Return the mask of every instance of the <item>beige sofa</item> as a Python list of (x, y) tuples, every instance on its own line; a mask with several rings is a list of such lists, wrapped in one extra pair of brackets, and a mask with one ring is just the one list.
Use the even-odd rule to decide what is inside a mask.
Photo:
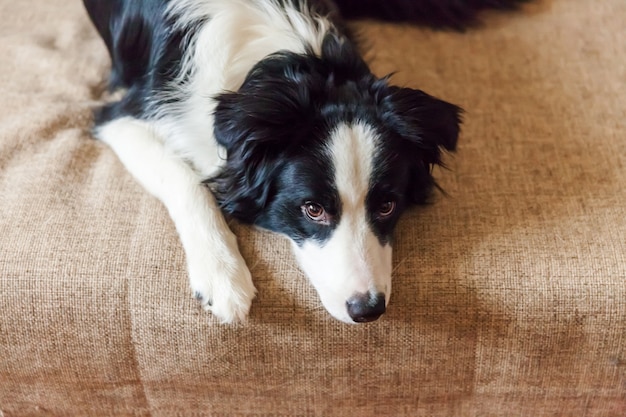
[(0, 417), (41, 416), (554, 416), (593, 417), (626, 415), (626, 3), (622, 0), (541, 0), (514, 15), (486, 14), (484, 27), (464, 34), (369, 22), (357, 24), (370, 47), (369, 58), (378, 75), (396, 71), (395, 83), (420, 88), (467, 108), (458, 154), (447, 159), (450, 170), (439, 170), (436, 175), (450, 197), (440, 196), (432, 206), (411, 211), (399, 226), (395, 250), (394, 293), (387, 314), (375, 323), (351, 326), (332, 320), (321, 306), (316, 293), (297, 268), (283, 238), (235, 225), (259, 292), (246, 325), (223, 326), (197, 305), (188, 289), (183, 251), (165, 209), (134, 182), (108, 148), (90, 138), (91, 107), (101, 101), (108, 65), (107, 54), (77, 0), (0, 0)]

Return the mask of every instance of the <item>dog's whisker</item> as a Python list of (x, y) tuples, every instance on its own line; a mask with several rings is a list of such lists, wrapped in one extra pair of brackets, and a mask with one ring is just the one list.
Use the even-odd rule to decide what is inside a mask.
[(396, 264), (393, 268), (392, 270), (392, 274), (396, 273), (399, 268), (408, 260), (412, 258), (409, 256), (407, 256), (403, 258), (398, 262)]
[(249, 268), (250, 272), (254, 272), (259, 265), (260, 265), (261, 261), (261, 260), (257, 258), (252, 265), (249, 265)]

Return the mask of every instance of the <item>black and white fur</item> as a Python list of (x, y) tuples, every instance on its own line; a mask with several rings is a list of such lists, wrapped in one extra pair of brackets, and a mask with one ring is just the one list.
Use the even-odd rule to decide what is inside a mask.
[(430, 172), (433, 166), (441, 163), (441, 150), (455, 150), (459, 130), (460, 108), (416, 90), (392, 86), (371, 73), (342, 22), (339, 13), (351, 16), (367, 14), (394, 20), (402, 16), (440, 26), (457, 27), (468, 22), (479, 8), (515, 3), (495, 0), (370, 0), (85, 0), (85, 4), (112, 57), (111, 89), (124, 89), (124, 97), (97, 110), (95, 135), (110, 146), (131, 174), (167, 207), (185, 249), (191, 288), (203, 305), (225, 323), (245, 319), (256, 292), (249, 271), (223, 214), (290, 237), (296, 257), (331, 315), (345, 322), (373, 321), (384, 312), (391, 293), (392, 233), (398, 219), (407, 206), (424, 203), (435, 184)]

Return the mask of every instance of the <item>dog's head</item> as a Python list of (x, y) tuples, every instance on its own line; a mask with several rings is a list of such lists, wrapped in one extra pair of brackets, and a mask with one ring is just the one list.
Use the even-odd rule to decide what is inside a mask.
[(227, 149), (227, 161), (222, 173), (209, 181), (223, 210), (236, 218), (285, 235), (290, 238), (301, 267), (316, 288), (325, 307), (337, 319), (348, 322), (374, 321), (384, 312), (391, 293), (392, 232), (401, 214), (409, 206), (425, 202), (435, 183), (431, 173), (432, 167), (441, 163), (441, 150), (454, 150), (459, 132), (460, 108), (413, 89), (390, 86), (386, 79), (376, 79), (350, 43), (331, 35), (325, 40), (321, 57), (310, 54), (277, 53), (259, 62), (249, 74), (239, 91), (219, 96), (215, 116), (215, 134), (218, 142)]

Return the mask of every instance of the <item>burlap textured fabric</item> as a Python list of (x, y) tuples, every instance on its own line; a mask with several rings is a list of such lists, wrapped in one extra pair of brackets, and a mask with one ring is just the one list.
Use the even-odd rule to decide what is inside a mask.
[(487, 15), (485, 28), (464, 33), (438, 33), (407, 26), (360, 22), (374, 70), (381, 75), (396, 71), (395, 83), (420, 88), (467, 108), (458, 155), (448, 158), (449, 171), (437, 171), (437, 178), (450, 195), (407, 215), (399, 227), (396, 241), (394, 292), (388, 313), (376, 323), (354, 326), (337, 323), (321, 307), (315, 292), (295, 266), (287, 243), (278, 237), (239, 226), (235, 229), (259, 290), (248, 324), (224, 327), (198, 307), (188, 291), (183, 252), (165, 209), (136, 184), (107, 147), (89, 138), (90, 108), (100, 100), (108, 66), (107, 55), (78, 1), (49, 0), (0, 1), (0, 416), (557, 416), (626, 416), (626, 3), (622, 0), (541, 0), (515, 15)]

